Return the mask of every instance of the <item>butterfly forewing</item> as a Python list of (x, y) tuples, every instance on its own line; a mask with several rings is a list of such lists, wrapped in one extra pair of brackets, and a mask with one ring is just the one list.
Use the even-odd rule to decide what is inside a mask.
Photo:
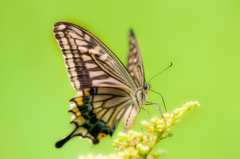
[(76, 91), (86, 88), (93, 87), (107, 86), (112, 87), (128, 87), (134, 89), (137, 87), (127, 70), (116, 56), (112, 52), (112, 51), (105, 46), (100, 40), (90, 33), (84, 29), (76, 25), (69, 23), (63, 22), (59, 22), (54, 25), (54, 33), (57, 40), (64, 56), (65, 62), (72, 85)]
[(141, 56), (139, 47), (136, 39), (134, 34), (132, 30), (130, 30), (129, 42), (130, 48), (129, 54), (128, 57), (128, 70), (135, 81), (138, 87), (142, 87), (144, 84), (144, 70)]

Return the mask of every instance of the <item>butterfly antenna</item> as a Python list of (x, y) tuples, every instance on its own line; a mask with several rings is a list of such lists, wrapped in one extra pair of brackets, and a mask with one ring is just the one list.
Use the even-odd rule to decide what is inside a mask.
[(166, 113), (167, 111), (166, 106), (162, 95), (159, 93), (155, 91), (150, 89), (150, 91), (154, 92), (160, 95), (162, 99), (164, 106)]
[(170, 66), (169, 66), (162, 71), (158, 73), (149, 80), (148, 84), (149, 84), (151, 80), (163, 72), (169, 68), (174, 64), (171, 62)]

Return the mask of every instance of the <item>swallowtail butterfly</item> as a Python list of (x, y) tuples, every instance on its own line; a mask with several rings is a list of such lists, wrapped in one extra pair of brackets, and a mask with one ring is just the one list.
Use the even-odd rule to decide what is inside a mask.
[(88, 140), (94, 144), (98, 144), (100, 140), (108, 135), (112, 136), (123, 114), (123, 125), (125, 130), (129, 130), (133, 126), (139, 112), (147, 100), (147, 95), (150, 88), (150, 84), (145, 84), (144, 75), (144, 70), (139, 48), (136, 39), (132, 30), (130, 32), (129, 42), (130, 44), (130, 51), (128, 57), (128, 64), (127, 69), (112, 51), (107, 46), (91, 33), (77, 25), (65, 22), (59, 22), (54, 25), (53, 30), (55, 37), (58, 42), (65, 60), (65, 63), (72, 87), (77, 91), (77, 95), (70, 100), (70, 108), (69, 112), (72, 116), (71, 123), (74, 127), (73, 131), (67, 136), (54, 145), (58, 148), (62, 147), (64, 143), (75, 137)]

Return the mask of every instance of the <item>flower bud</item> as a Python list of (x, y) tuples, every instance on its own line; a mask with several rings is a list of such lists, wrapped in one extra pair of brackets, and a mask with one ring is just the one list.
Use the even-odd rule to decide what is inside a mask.
[(170, 116), (170, 114), (169, 113), (165, 113), (162, 115), (166, 118), (169, 118)]
[(176, 108), (173, 112), (174, 115), (178, 115), (180, 113), (180, 109), (178, 108)]
[(143, 137), (143, 134), (139, 132), (136, 132), (136, 137), (141, 138)]
[(178, 119), (173, 123), (176, 124), (180, 123), (180, 120)]
[(137, 133), (139, 132), (135, 131), (131, 131), (129, 132), (128, 133), (129, 137), (132, 136), (133, 137), (137, 136)]
[(148, 139), (144, 138), (146, 139), (144, 139), (142, 144), (145, 145), (149, 144), (148, 143)]
[(153, 133), (154, 131), (154, 127), (153, 126), (149, 126), (147, 132), (149, 133)]
[(158, 125), (157, 124), (156, 129), (161, 129), (165, 126), (162, 125)]
[(181, 107), (180, 109), (182, 112), (187, 110), (189, 108), (186, 106)]
[(150, 125), (148, 128), (149, 131), (154, 131), (154, 126)]
[(126, 155), (124, 152), (119, 152), (118, 155), (119, 156), (124, 158)]
[(149, 150), (149, 146), (143, 146), (139, 149), (143, 152), (145, 152)]
[(144, 120), (145, 121), (141, 121), (141, 125), (143, 126), (147, 126), (148, 124), (148, 122)]
[(118, 139), (114, 139), (113, 144), (113, 146), (116, 146), (120, 144), (119, 140)]
[(135, 152), (135, 148), (133, 147), (129, 147), (128, 150), (129, 153), (132, 154)]
[(120, 152), (121, 150), (122, 152), (125, 148), (125, 146), (121, 145), (119, 147)]
[(173, 135), (172, 131), (171, 133), (170, 131), (167, 135), (168, 137), (172, 137)]
[(133, 141), (136, 143), (140, 142), (139, 141), (139, 138), (135, 137), (134, 137)]
[(138, 143), (136, 147), (138, 149), (140, 149), (143, 145), (140, 143)]
[(160, 119), (156, 116), (152, 118), (151, 117), (150, 122), (152, 124), (156, 124), (159, 120)]
[(134, 132), (133, 130), (129, 130), (127, 133), (131, 135), (135, 133)]
[(119, 159), (121, 157), (117, 156), (117, 154), (113, 153), (112, 153), (110, 154), (109, 155), (110, 159)]
[(193, 102), (195, 107), (200, 107), (200, 103), (199, 105), (198, 101), (194, 101), (196, 102)]
[(128, 143), (132, 146), (135, 146), (135, 143), (133, 142)]
[(101, 154), (98, 154), (98, 156), (97, 154), (95, 158), (98, 159), (105, 159), (106, 157)]
[(87, 154), (87, 158), (90, 159), (94, 159), (94, 155), (92, 153), (88, 153), (90, 154)]
[(78, 158), (79, 159), (85, 159), (87, 158), (83, 155), (79, 155)]
[(126, 135), (124, 134), (126, 133), (120, 132), (118, 133), (118, 137), (122, 137)]

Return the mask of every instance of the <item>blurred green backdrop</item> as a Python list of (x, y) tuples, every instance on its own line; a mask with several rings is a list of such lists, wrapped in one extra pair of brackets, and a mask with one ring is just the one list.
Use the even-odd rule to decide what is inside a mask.
[[(174, 136), (158, 144), (158, 148), (167, 149), (168, 155), (162, 158), (171, 159), (213, 159), (240, 158), (239, 149), (239, 114), (240, 108), (239, 101), (240, 35), (240, 0), (151, 0), (147, 1), (131, 0), (112, 1), (108, 0), (71, 0), (67, 1), (59, 0), (49, 0), (33, 1), (29, 0), (19, 1), (2, 0), (0, 8), (0, 51), (1, 55), (0, 70), (1, 75), (0, 82), (0, 94), (1, 98), (0, 117), (1, 126), (0, 143), (0, 159), (7, 159), (21, 158), (30, 159), (77, 159), (78, 154), (97, 153), (108, 154), (113, 152), (112, 142), (118, 133), (101, 141), (99, 145), (93, 146), (87, 141), (76, 138), (59, 150), (54, 147), (55, 142), (71, 131), (73, 127), (69, 124), (70, 116), (67, 112), (69, 108), (69, 101), (76, 93), (72, 88), (69, 81), (61, 52), (52, 32), (54, 23), (61, 21), (74, 23), (87, 29), (100, 39), (126, 64), (128, 51), (128, 38), (129, 28), (133, 29), (139, 43), (144, 63), (146, 77), (146, 81), (173, 62), (173, 67), (156, 78), (151, 83), (153, 89), (163, 94), (169, 112), (188, 101), (198, 101), (202, 106), (191, 111), (182, 118), (181, 123), (172, 129)], [(148, 101), (162, 102), (158, 95), (150, 92)], [(152, 105), (147, 108), (154, 117), (156, 111)], [(139, 120), (145, 119), (144, 111), (140, 113)], [(122, 132), (122, 122), (116, 130)], [(133, 129), (140, 130), (138, 123)]]

